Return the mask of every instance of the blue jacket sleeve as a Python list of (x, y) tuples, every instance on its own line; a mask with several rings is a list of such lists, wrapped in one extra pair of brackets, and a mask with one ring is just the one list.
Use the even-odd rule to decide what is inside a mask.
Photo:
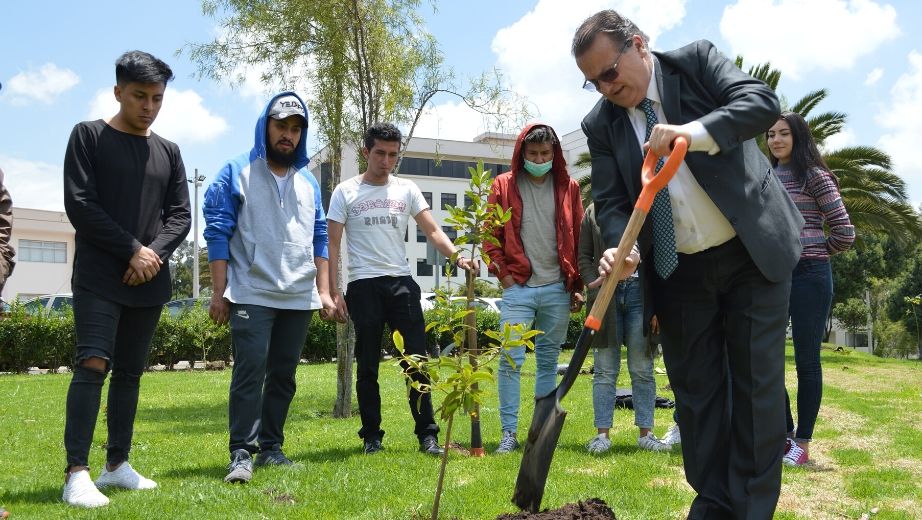
[(313, 175), (308, 173), (309, 180), (314, 189), (315, 207), (315, 214), (314, 235), (313, 242), (314, 256), (328, 259), (328, 229), (325, 212), (323, 208), (321, 192), (319, 185)]
[(217, 260), (229, 260), (229, 241), (235, 231), (239, 204), (239, 188), (232, 164), (227, 164), (217, 175), (205, 192), (203, 207), (203, 213), (205, 221), (204, 237), (208, 248), (208, 258), (209, 262)]

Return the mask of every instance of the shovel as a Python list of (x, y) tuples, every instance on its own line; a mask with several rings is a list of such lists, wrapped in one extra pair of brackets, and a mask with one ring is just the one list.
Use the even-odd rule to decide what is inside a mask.
[(616, 288), (621, 267), (634, 245), (657, 192), (669, 182), (683, 160), (687, 149), (687, 142), (680, 136), (673, 142), (673, 151), (659, 172), (655, 174), (655, 167), (659, 158), (648, 150), (642, 169), (642, 189), (618, 246), (611, 273), (607, 276), (586, 319), (568, 367), (557, 387), (545, 396), (536, 399), (534, 411), (512, 500), (522, 510), (529, 509), (533, 514), (539, 511), (551, 462), (567, 412), (559, 403), (572, 387), (588, 353), (590, 337), (599, 330), (608, 306)]

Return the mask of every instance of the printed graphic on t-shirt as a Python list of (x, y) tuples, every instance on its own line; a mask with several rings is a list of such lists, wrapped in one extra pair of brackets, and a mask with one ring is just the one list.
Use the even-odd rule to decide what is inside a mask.
[[(406, 213), (407, 203), (401, 200), (387, 199), (375, 199), (363, 201), (354, 205), (350, 210), (352, 216), (360, 217), (364, 213), (378, 209), (382, 209), (395, 210), (395, 213)], [(400, 224), (400, 219), (398, 215), (389, 215), (380, 216), (363, 216), (365, 226), (385, 226), (389, 225), (396, 229)]]

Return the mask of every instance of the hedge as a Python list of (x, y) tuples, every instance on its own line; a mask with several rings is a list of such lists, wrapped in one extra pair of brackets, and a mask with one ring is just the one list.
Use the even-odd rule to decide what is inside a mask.
[[(20, 306), (14, 306), (12, 310), (0, 320), (0, 372), (24, 372), (30, 367), (53, 368), (72, 365), (75, 341), (73, 315), (71, 311), (58, 315), (29, 315)], [(152, 340), (149, 364), (163, 364), (169, 367), (181, 360), (229, 360), (231, 356), (230, 332), (228, 326), (217, 326), (212, 323), (205, 308), (196, 307), (174, 318), (164, 310)], [(302, 354), (303, 358), (313, 361), (329, 360), (336, 356), (336, 324), (319, 319), (318, 313), (314, 313)], [(491, 311), (479, 310), (476, 315), (480, 344), (487, 344), (487, 338), (481, 331), (499, 328), (499, 316)], [(568, 330), (567, 343), (571, 348), (580, 333), (585, 313), (571, 314)], [(426, 337), (430, 347), (436, 345), (445, 346), (451, 341), (447, 336), (437, 339), (431, 330)], [(382, 350), (393, 353), (394, 349), (389, 328), (385, 327), (382, 343)], [(432, 315), (431, 310), (424, 313), (428, 323)]]

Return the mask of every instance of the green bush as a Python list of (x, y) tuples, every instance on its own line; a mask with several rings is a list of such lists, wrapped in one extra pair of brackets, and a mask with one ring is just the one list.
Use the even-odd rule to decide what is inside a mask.
[[(490, 340), (483, 332), (487, 330), (499, 331), (500, 327), (500, 315), (495, 312), (483, 309), (476, 309), (476, 321), (478, 333), (478, 345), (488, 345)], [(579, 312), (570, 314), (565, 343), (565, 348), (573, 348), (582, 330), (585, 317), (585, 309)], [(436, 345), (444, 347), (453, 341), (447, 332), (440, 338), (435, 337), (434, 329), (427, 332), (427, 343), (430, 347)], [(384, 347), (388, 352), (393, 352), (393, 344), (389, 330), (386, 335), (386, 343)], [(429, 323), (434, 319), (435, 311), (427, 309), (424, 313), (425, 322)]]
[(72, 365), (74, 339), (73, 314), (70, 310), (60, 315), (39, 314), (34, 316), (26, 313), (23, 307), (15, 303), (10, 312), (0, 320), (0, 371), (22, 372), (31, 367), (55, 368), (62, 365), (68, 366)]
[[(22, 372), (33, 366), (45, 368), (55, 368), (59, 366), (71, 366), (73, 362), (75, 340), (73, 316), (72, 311), (60, 314), (34, 316), (26, 313), (21, 306), (15, 305), (11, 311), (0, 320), (0, 371)], [(152, 339), (148, 361), (150, 365), (159, 364), (171, 366), (180, 360), (229, 360), (232, 355), (230, 329), (226, 326), (218, 326), (211, 322), (206, 308), (195, 307), (173, 317), (164, 309)], [(336, 332), (335, 323), (323, 321), (314, 312), (302, 356), (311, 361), (328, 360), (335, 356)]]
[[(0, 371), (22, 372), (33, 366), (48, 368), (72, 365), (75, 341), (73, 315), (70, 311), (60, 315), (28, 315), (20, 306), (14, 306), (10, 313), (0, 320)], [(153, 336), (148, 360), (150, 364), (162, 364), (171, 366), (180, 360), (231, 360), (232, 352), (229, 326), (215, 326), (208, 317), (207, 308), (195, 307), (175, 317), (164, 311)], [(336, 354), (336, 323), (322, 320), (314, 312), (301, 358), (313, 361), (331, 360)], [(499, 329), (499, 314), (486, 310), (477, 310), (478, 345), (487, 345), (489, 341), (483, 331)], [(585, 311), (570, 315), (566, 344), (572, 348), (582, 329)], [(452, 341), (446, 336), (436, 339), (434, 330), (427, 333), (427, 344), (431, 347), (437, 344), (443, 348)], [(382, 349), (395, 354), (391, 331), (386, 327), (382, 340)], [(432, 311), (425, 311), (424, 315), (427, 323), (433, 318)]]

